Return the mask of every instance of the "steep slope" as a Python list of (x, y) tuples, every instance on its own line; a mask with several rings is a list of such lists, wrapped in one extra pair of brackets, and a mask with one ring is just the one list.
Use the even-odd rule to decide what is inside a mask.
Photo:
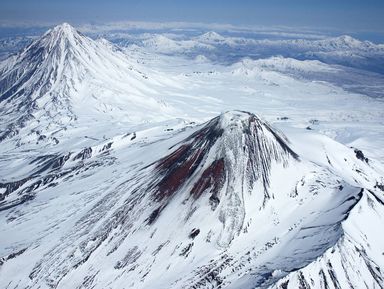
[[(34, 180), (49, 174), (52, 185), (34, 186), (31, 180), (20, 185), (7, 187), (9, 197), (34, 193), (34, 198), (0, 211), (2, 232), (9, 236), (1, 245), (0, 285), (10, 288), (244, 288), (267, 288), (275, 285), (284, 288), (287, 279), (293, 287), (297, 274), (329, 255), (329, 250), (341, 245), (351, 265), (364, 261), (365, 256), (375, 261), (373, 253), (382, 250), (374, 237), (359, 247), (359, 251), (365, 250), (366, 254), (354, 254), (343, 243), (346, 235), (354, 242), (361, 242), (358, 231), (347, 229), (361, 213), (359, 207), (363, 206), (369, 195), (371, 206), (364, 206), (364, 211), (377, 221), (382, 215), (382, 180), (374, 165), (353, 150), (322, 137), (317, 141), (310, 138), (305, 151), (299, 144), (303, 142), (300, 136), (293, 136), (292, 144), (279, 132), (255, 115), (245, 112), (235, 111), (225, 113), (200, 126), (184, 129), (161, 139), (149, 137), (143, 132), (115, 139), (109, 143), (78, 152), (73, 152), (62, 158), (53, 157), (35, 161)], [(381, 278), (378, 271), (383, 269), (382, 264), (371, 263), (361, 278), (368, 284)], [(341, 162), (346, 162), (348, 166), (337, 166)], [(336, 274), (342, 274), (335, 265)]]
[(270, 287), (274, 289), (309, 288), (317, 288), (321, 289), (330, 288), (384, 288), (384, 279), (383, 268), (384, 264), (382, 256), (384, 249), (384, 241), (382, 235), (377, 233), (378, 228), (382, 227), (382, 219), (384, 212), (384, 202), (376, 194), (383, 195), (379, 192), (367, 191), (361, 200), (351, 211), (348, 219), (343, 222), (343, 235), (334, 246), (330, 248), (321, 256), (307, 266), (291, 273), (276, 284)]
[(222, 196), (228, 198), (227, 203), (231, 203), (231, 199), (238, 199), (240, 203), (239, 193), (252, 191), (257, 180), (261, 183), (264, 195), (263, 204), (272, 197), (269, 192), (269, 176), (273, 165), (276, 161), (285, 167), (290, 160), (295, 160), (299, 157), (285, 144), (285, 139), (256, 116), (241, 112), (224, 114), (212, 120), (200, 130), (193, 134), (182, 143), (178, 145), (176, 151), (159, 161), (155, 166), (159, 180), (153, 185), (156, 189), (155, 200), (168, 202), (180, 188), (193, 184), (189, 194), (197, 201), (203, 194), (210, 193), (209, 198), (212, 210), (216, 209)]
[[(77, 122), (84, 121), (91, 123), (97, 119), (110, 121), (114, 118), (122, 120), (139, 122), (156, 118), (160, 119), (172, 111), (164, 102), (154, 96), (156, 86), (162, 84), (156, 78), (152, 78), (134, 66), (135, 60), (129, 59), (117, 48), (105, 41), (94, 41), (83, 35), (67, 24), (62, 24), (50, 30), (19, 53), (2, 62), (0, 66), (0, 91), (1, 131), (0, 140), (4, 140), (18, 134), (23, 129), (24, 139), (49, 139), (56, 131), (65, 129)], [(146, 114), (141, 113), (145, 108)], [(54, 142), (58, 141), (56, 136)]]

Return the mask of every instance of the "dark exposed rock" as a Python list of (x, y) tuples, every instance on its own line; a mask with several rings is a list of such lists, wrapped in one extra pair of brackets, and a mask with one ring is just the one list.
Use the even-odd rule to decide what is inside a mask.
[(24, 195), (17, 199), (13, 201), (9, 202), (1, 202), (0, 205), (0, 211), (4, 211), (20, 205), (27, 202), (28, 201), (32, 200), (36, 197), (32, 194), (26, 194), (28, 195)]
[(188, 257), (188, 256), (190, 253), (194, 244), (195, 243), (189, 243), (187, 246), (182, 249), (179, 255), (180, 256)]
[(365, 156), (361, 150), (355, 148), (354, 151), (357, 159), (358, 159), (364, 162), (368, 163), (369, 161), (369, 159), (365, 157)]
[(211, 195), (209, 199), (209, 203), (210, 205), (212, 210), (215, 210), (219, 204), (220, 202), (219, 198), (217, 196), (213, 195)]
[(360, 253), (363, 258), (366, 265), (371, 275), (380, 287), (380, 288), (384, 288), (384, 276), (380, 269), (380, 267), (371, 260), (368, 256), (365, 250), (360, 250)]
[(307, 281), (306, 280), (304, 276), (301, 272), (299, 272), (298, 277), (299, 285), (299, 289), (311, 289), (311, 287)]
[(320, 121), (316, 119), (312, 119), (308, 121), (313, 125), (317, 125), (321, 122)]
[(161, 181), (157, 185), (157, 191), (154, 196), (158, 200), (171, 197), (187, 180), (194, 173), (216, 141), (222, 134), (223, 130), (217, 125), (219, 120), (215, 119), (208, 123), (205, 127), (193, 134), (185, 140), (185, 144), (182, 144), (181, 146), (168, 156), (160, 160), (156, 165), (156, 167), (162, 177)]
[(39, 156), (31, 161), (29, 164), (39, 164), (43, 163), (48, 160), (53, 158), (57, 155), (41, 155), (43, 156)]
[(57, 169), (61, 168), (70, 157), (72, 153), (68, 153), (68, 154), (60, 156), (53, 161), (52, 165), (52, 169)]
[(288, 289), (289, 280), (283, 282), (279, 285), (279, 289)]
[(28, 248), (23, 248), (25, 249), (22, 249), (16, 252), (14, 252), (8, 255), (7, 260), (13, 259), (14, 258), (24, 253), (27, 249)]
[(384, 201), (376, 195), (373, 191), (369, 190), (368, 191), (376, 200), (377, 201), (382, 205), (384, 206)]
[(341, 289), (341, 288), (336, 275), (335, 276), (335, 272), (331, 263), (329, 261), (327, 264), (329, 276), (330, 276), (332, 282), (335, 289)]
[(47, 136), (45, 135), (40, 135), (38, 139), (38, 142), (43, 141), (47, 139)]
[(375, 186), (373, 187), (376, 188), (377, 188), (381, 190), (382, 191), (384, 191), (384, 184), (383, 184), (376, 182)]
[(152, 253), (153, 256), (155, 256), (160, 252), (163, 247), (167, 246), (170, 242), (168, 239), (167, 241), (159, 245)]
[(224, 159), (215, 160), (206, 170), (205, 170), (200, 178), (194, 185), (190, 193), (196, 200), (200, 197), (203, 192), (209, 189), (213, 196), (217, 196), (219, 192), (224, 184), (225, 178), (225, 170)]
[[(64, 155), (47, 155), (39, 157), (31, 161), (30, 164), (36, 164), (38, 169), (30, 173), (32, 174), (25, 178), (11, 182), (6, 182), (0, 183), (0, 187), (6, 190), (2, 193), (0, 193), (0, 211), (7, 210), (34, 199), (36, 190), (45, 187), (57, 186), (56, 185), (55, 181), (61, 178), (65, 180), (72, 177), (76, 174), (98, 166), (110, 164), (110, 160), (103, 162), (97, 161), (90, 162), (85, 165), (81, 162), (67, 168), (63, 168), (64, 164), (69, 160), (72, 154), (71, 152)], [(76, 156), (78, 159), (89, 158), (89, 154), (91, 153), (91, 149), (84, 149), (84, 150)], [(17, 198), (15, 198), (11, 201), (7, 201), (7, 197), (12, 193), (17, 193)]]
[(170, 197), (179, 189), (181, 185), (185, 183), (186, 179), (192, 175), (201, 161), (202, 155), (201, 150), (196, 150), (194, 153), (190, 154), (184, 152), (190, 150), (190, 147), (186, 146), (182, 147), (173, 154), (168, 158), (163, 161), (160, 165), (161, 167), (165, 168), (166, 172), (163, 178), (158, 185), (158, 190), (156, 194), (156, 199), (160, 200), (164, 198)]
[(0, 183), (0, 188), (5, 188), (5, 192), (4, 193), (0, 195), (0, 201), (4, 200), (6, 196), (15, 191), (25, 184), (25, 183), (33, 178), (30, 177), (28, 177), (17, 181), (4, 183)]
[(200, 230), (201, 229), (197, 229), (195, 228), (190, 232), (189, 237), (189, 238), (194, 239), (198, 234), (199, 236)]
[(0, 142), (1, 142), (7, 139), (11, 138), (19, 133), (19, 129), (17, 129), (13, 126), (8, 126), (2, 134), (0, 134)]
[(326, 276), (323, 270), (322, 269), (319, 271), (319, 275), (321, 279), (323, 287), (328, 289), (329, 288), (330, 288), (328, 284)]
[(0, 267), (7, 261), (13, 259), (22, 254), (28, 249), (26, 248), (24, 248), (18, 251), (14, 252), (13, 252), (7, 256), (0, 258)]
[(199, 267), (196, 271), (194, 271), (199, 278), (197, 279), (191, 279), (189, 288), (196, 288), (194, 289), (203, 288), (220, 288), (224, 282), (224, 278), (220, 277), (220, 273), (229, 266), (233, 260), (233, 258), (224, 253), (219, 260), (212, 260), (210, 264), (203, 266)]
[(101, 150), (101, 152), (109, 150), (112, 146), (113, 142), (110, 142), (106, 144), (106, 146), (105, 144)]
[(85, 148), (76, 155), (73, 159), (74, 160), (84, 160), (90, 158), (92, 155), (92, 148), (90, 147), (86, 148)]
[(156, 209), (155, 209), (147, 219), (147, 221), (146, 219), (148, 225), (150, 225), (154, 223), (158, 217), (160, 213), (162, 208), (160, 207)]

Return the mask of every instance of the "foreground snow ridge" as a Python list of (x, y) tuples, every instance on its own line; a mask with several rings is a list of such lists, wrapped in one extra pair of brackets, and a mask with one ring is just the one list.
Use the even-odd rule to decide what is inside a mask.
[[(36, 167), (28, 179), (2, 185), (6, 190), (2, 203), (2, 212), (8, 216), (8, 226), (3, 225), (4, 231), (33, 232), (32, 236), (9, 246), (1, 262), (1, 285), (10, 288), (286, 288), (362, 288), (364, 283), (370, 288), (380, 288), (383, 278), (376, 253), (383, 249), (379, 236), (366, 228), (360, 217), (368, 220), (373, 227), (379, 225), (384, 212), (382, 193), (377, 185), (379, 177), (364, 159), (359, 158), (348, 148), (326, 151), (327, 165), (294, 151), (286, 137), (255, 115), (247, 112), (233, 111), (225, 113), (198, 127), (177, 133), (168, 139), (139, 146), (119, 146), (116, 140), (107, 145), (67, 154), (62, 158), (52, 156), (34, 161)], [(353, 165), (350, 171), (340, 170), (334, 165), (340, 157)], [(57, 202), (66, 208), (64, 215), (57, 217), (55, 207)], [(30, 214), (21, 223), (14, 214), (20, 210)], [(159, 158), (146, 155), (156, 148), (163, 156)], [(20, 202), (11, 201), (19, 194), (29, 196)], [(56, 196), (56, 202), (46, 202), (44, 196)], [(117, 178), (107, 173), (112, 170), (119, 171)], [(136, 135), (127, 137), (133, 143), (138, 139)], [(137, 156), (132, 164), (131, 152)], [(79, 192), (75, 194), (66, 193), (75, 189)], [(31, 260), (25, 267), (25, 260)]]

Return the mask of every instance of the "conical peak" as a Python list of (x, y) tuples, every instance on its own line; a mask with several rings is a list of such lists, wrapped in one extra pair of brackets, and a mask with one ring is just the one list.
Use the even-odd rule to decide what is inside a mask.
[(63, 55), (70, 53), (80, 47), (84, 47), (84, 44), (89, 42), (87, 37), (86, 37), (79, 32), (73, 27), (67, 23), (63, 23), (50, 29), (39, 39), (34, 42), (26, 49), (25, 53), (28, 58), (32, 57), (36, 62), (40, 62), (44, 60), (49, 58), (50, 56), (59, 58)]
[(76, 39), (79, 39), (81, 35), (80, 34), (76, 29), (69, 24), (68, 23), (65, 23), (58, 25), (51, 29), (46, 32), (42, 38), (42, 39), (45, 43), (47, 41), (52, 45), (59, 43), (61, 41), (68, 41), (72, 42)]
[(55, 29), (59, 29), (63, 30), (68, 29), (74, 29), (69, 23), (65, 22), (63, 23), (58, 25), (53, 28)]
[(205, 33), (200, 37), (206, 40), (214, 40), (212, 41), (224, 40), (225, 38), (221, 35), (219, 33), (212, 31), (210, 31)]
[[(7, 96), (0, 95), (3, 98), (13, 97), (30, 98), (35, 100), (46, 95), (54, 86), (58, 95), (73, 87), (74, 77), (78, 77), (73, 69), (77, 63), (76, 67), (79, 71), (82, 56), (87, 55), (88, 51), (93, 48), (92, 41), (75, 30), (69, 23), (64, 23), (50, 29), (41, 37), (37, 39), (17, 54), (17, 64), (8, 75), (9, 80), (6, 82), (10, 84), (2, 91), (8, 91)], [(29, 111), (35, 111), (39, 106), (34, 106), (32, 110), (25, 104), (20, 105)], [(64, 99), (68, 96), (61, 95)], [(85, 70), (84, 65), (80, 69)], [(47, 100), (52, 99), (48, 96)], [(71, 83), (70, 87), (67, 83)]]
[(233, 111), (228, 111), (218, 116), (218, 122), (221, 128), (225, 129), (229, 127), (237, 126), (241, 127), (245, 125), (247, 125), (252, 121), (261, 121), (259, 117), (254, 114), (248, 112), (235, 110)]
[(67, 23), (63, 23), (61, 24), (56, 26), (47, 32), (50, 33), (50, 32), (57, 33), (63, 33), (68, 35), (71, 34), (76, 34), (78, 33), (76, 29), (69, 24)]
[(242, 119), (246, 119), (250, 117), (255, 116), (255, 115), (249, 112), (237, 110), (231, 110), (233, 111), (228, 111), (221, 114), (219, 117), (224, 118), (231, 118)]
[(269, 124), (264, 121), (256, 115), (248, 112), (235, 110), (236, 111), (228, 111), (222, 114), (215, 118), (209, 123), (206, 125), (211, 127), (214, 126), (216, 130), (220, 130), (224, 136), (233, 138), (240, 137), (243, 135), (248, 135), (252, 134), (256, 135), (262, 131), (273, 131)]
[[(214, 187), (214, 196), (218, 195), (222, 187), (224, 180), (231, 182), (237, 178), (232, 172), (243, 172), (241, 180), (248, 188), (252, 188), (256, 181), (260, 180), (265, 190), (266, 198), (269, 198), (268, 191), (271, 166), (276, 163), (286, 166), (290, 160), (298, 160), (296, 153), (291, 150), (285, 137), (255, 115), (251, 113), (240, 111), (230, 111), (224, 113), (208, 122), (201, 128), (177, 145), (170, 154), (155, 163), (155, 168), (158, 173), (153, 186), (157, 188), (154, 193), (157, 200), (170, 199), (183, 185), (197, 182), (196, 187), (190, 193), (197, 199), (206, 188), (205, 179), (210, 178), (213, 183), (209, 185)], [(204, 178), (200, 182), (199, 178)]]
[(342, 36), (335, 38), (342, 43), (347, 44), (359, 44), (362, 42), (360, 41), (359, 40), (352, 37), (348, 35), (342, 35)]

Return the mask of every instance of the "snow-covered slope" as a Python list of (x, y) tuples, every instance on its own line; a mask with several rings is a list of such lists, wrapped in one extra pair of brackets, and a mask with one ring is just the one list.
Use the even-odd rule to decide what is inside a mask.
[[(279, 57), (255, 60), (248, 58), (226, 65), (211, 62), (204, 54), (193, 60), (154, 53), (180, 53), (208, 46), (215, 53), (226, 53), (230, 47), (247, 47), (246, 40), (225, 37), (213, 32), (182, 41), (151, 35), (143, 50), (138, 46), (133, 50), (124, 51), (105, 40), (90, 40), (66, 23), (49, 31), (18, 54), (0, 63), (0, 125), (2, 138), (0, 153), (0, 288), (130, 288), (139, 289), (222, 288), (237, 289), (269, 288), (273, 289), (310, 288), (383, 288), (384, 241), (379, 231), (384, 215), (384, 168), (382, 162), (383, 101), (344, 91), (326, 82), (310, 81), (308, 75), (323, 74), (332, 77), (341, 73), (342, 68), (318, 61)], [(345, 37), (322, 43), (324, 51), (333, 50), (361, 49), (362, 44)]]
[[(81, 34), (68, 24), (62, 24), (50, 30), (19, 53), (2, 62), (0, 66), (0, 86), (1, 132), (0, 141), (18, 135), (21, 129), (34, 141), (42, 138), (56, 142), (58, 138), (53, 136), (56, 131), (65, 129), (79, 121), (85, 121), (89, 123), (99, 120), (111, 121), (111, 117), (116, 119), (139, 122), (156, 119), (160, 120), (174, 111), (161, 100), (153, 96), (156, 87), (167, 85), (172, 86), (172, 82), (156, 77), (156, 73), (148, 77), (143, 67), (137, 68), (134, 59), (130, 59), (117, 48), (106, 41), (94, 41)], [(146, 114), (141, 113), (145, 108)]]
[[(307, 145), (302, 145), (303, 135), (292, 133), (292, 144), (282, 134), (254, 114), (235, 111), (225, 113), (200, 126), (184, 129), (157, 140), (154, 132), (142, 132), (117, 138), (108, 143), (60, 157), (47, 156), (33, 161), (29, 179), (1, 185), (6, 189), (1, 209), (2, 219), (0, 229), (9, 237), (2, 240), (1, 285), (10, 288), (235, 288), (266, 288), (270, 286), (296, 286), (297, 282), (309, 283), (308, 288), (334, 288), (316, 284), (332, 284), (333, 277), (350, 278), (353, 288), (381, 286), (382, 257), (374, 255), (383, 250), (381, 238), (370, 229), (353, 225), (360, 216), (368, 215), (374, 224), (382, 218), (383, 209), (382, 172), (377, 164), (365, 158), (362, 154), (319, 135), (306, 135)], [(322, 270), (326, 279), (311, 279), (310, 275)], [(345, 258), (349, 263), (343, 262), (344, 268), (338, 266), (338, 258)], [(359, 280), (354, 281), (358, 263), (361, 274)], [(16, 196), (23, 201), (18, 203), (12, 201)], [(368, 239), (361, 234), (375, 235)]]

